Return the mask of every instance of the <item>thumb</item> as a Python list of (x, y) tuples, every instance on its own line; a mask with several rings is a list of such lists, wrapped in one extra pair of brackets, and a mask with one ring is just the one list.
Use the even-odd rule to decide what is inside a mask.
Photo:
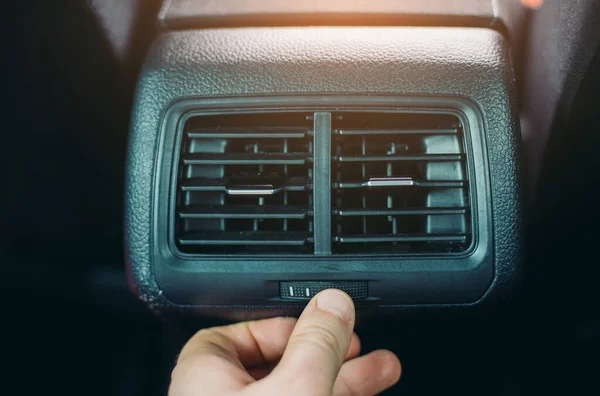
[(279, 364), (272, 374), (271, 378), (293, 394), (330, 395), (339, 372), (349, 348), (351, 341), (355, 319), (355, 311), (352, 299), (345, 293), (336, 289), (330, 289), (318, 293), (309, 303), (300, 317), (290, 337), (287, 347)]

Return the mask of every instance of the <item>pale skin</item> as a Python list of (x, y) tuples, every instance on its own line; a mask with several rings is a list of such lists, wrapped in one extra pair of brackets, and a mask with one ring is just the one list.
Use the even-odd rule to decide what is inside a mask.
[(360, 341), (353, 331), (355, 322), (355, 309), (351, 298), (339, 290), (324, 290), (311, 300), (298, 320), (291, 318), (276, 318), (202, 330), (195, 334), (183, 348), (173, 371), (169, 395), (174, 396), (224, 395), (265, 396), (286, 394), (291, 396), (374, 395), (394, 385), (400, 378), (401, 366), (397, 357), (391, 351), (379, 350), (360, 357)]

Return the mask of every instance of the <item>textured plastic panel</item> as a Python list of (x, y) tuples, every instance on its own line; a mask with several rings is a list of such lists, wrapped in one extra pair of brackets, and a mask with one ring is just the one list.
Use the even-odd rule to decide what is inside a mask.
[[(520, 179), (518, 156), (520, 138), (515, 118), (513, 76), (506, 42), (497, 32), (483, 29), (427, 28), (258, 28), (171, 32), (158, 37), (149, 55), (139, 85), (130, 141), (127, 179), (126, 248), (131, 285), (140, 297), (155, 309), (176, 308), (199, 313), (236, 318), (298, 313), (302, 306), (282, 304), (277, 299), (279, 282), (287, 280), (350, 280), (379, 277), (396, 280), (395, 299), (368, 302), (363, 313), (385, 313), (434, 305), (447, 307), (494, 300), (507, 295), (517, 279), (521, 249), (521, 228)], [(164, 116), (173, 103), (185, 98), (265, 95), (263, 103), (281, 104), (280, 98), (270, 99), (269, 95), (281, 95), (314, 94), (305, 101), (313, 105), (318, 97), (322, 106), (339, 103), (344, 97), (330, 99), (322, 94), (365, 94), (394, 103), (397, 107), (453, 108), (477, 124), (487, 142), (492, 200), (488, 201), (493, 220), (494, 271), (471, 285), (461, 283), (452, 273), (427, 283), (428, 271), (414, 263), (407, 263), (394, 274), (393, 268), (376, 267), (359, 260), (351, 263), (353, 278), (348, 278), (348, 264), (324, 263), (320, 267), (327, 270), (327, 279), (312, 266), (297, 264), (287, 268), (296, 278), (286, 280), (281, 268), (255, 262), (203, 263), (202, 268), (189, 262), (174, 269), (190, 283), (156, 283), (163, 270), (173, 271), (173, 266), (155, 266), (155, 258), (171, 252), (158, 251), (157, 237), (165, 233), (157, 223), (155, 199), (160, 193), (154, 172), (171, 163), (158, 163), (159, 153), (165, 140), (158, 137), (169, 118)], [(232, 286), (239, 277), (256, 291), (241, 302), (234, 293), (215, 294), (203, 284), (223, 289)], [(222, 108), (225, 101), (235, 108), (235, 101), (216, 100), (212, 105)], [(441, 298), (446, 287), (454, 291), (451, 300)], [(437, 97), (461, 97), (467, 100), (438, 100)], [(377, 282), (373, 282), (370, 291), (376, 293)], [(488, 276), (489, 282), (481, 283)]]

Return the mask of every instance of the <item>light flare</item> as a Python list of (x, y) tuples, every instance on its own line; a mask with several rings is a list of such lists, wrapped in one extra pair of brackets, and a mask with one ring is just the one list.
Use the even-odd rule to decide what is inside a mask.
[(536, 9), (540, 9), (542, 6), (544, 2), (544, 0), (521, 0), (521, 3), (525, 6), (529, 8)]

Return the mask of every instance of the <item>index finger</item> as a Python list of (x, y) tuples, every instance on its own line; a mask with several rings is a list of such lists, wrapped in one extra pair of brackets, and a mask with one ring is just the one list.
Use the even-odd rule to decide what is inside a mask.
[(188, 357), (208, 354), (215, 355), (228, 360), (237, 365), (242, 365), (246, 368), (251, 368), (277, 362), (283, 353), (296, 322), (296, 318), (275, 318), (251, 322), (244, 322), (228, 326), (214, 328), (200, 331), (193, 336), (184, 347), (178, 359), (178, 364)]
[(329, 289), (320, 292), (311, 300), (300, 317), (295, 327), (281, 361), (273, 373), (272, 381), (284, 384), (290, 389), (295, 389), (304, 394), (330, 394), (341, 367), (349, 350), (353, 336), (353, 329), (355, 321), (355, 310), (353, 301), (346, 293), (337, 289)]
[[(223, 327), (218, 327), (200, 331), (187, 342), (178, 358), (178, 365), (183, 359), (192, 355), (205, 354), (215, 354), (237, 365), (241, 364), (247, 369), (264, 366), (268, 367), (278, 363), (282, 356), (297, 321), (295, 318), (284, 318), (281, 317), (257, 321), (245, 322)], [(353, 333), (351, 344), (345, 360), (353, 359), (359, 355), (361, 347), (359, 338)]]
[[(279, 349), (283, 350), (295, 323), (295, 319), (278, 318), (257, 322), (246, 322), (230, 326), (214, 328), (198, 331), (183, 348), (172, 374), (172, 380), (169, 392), (170, 396), (195, 394), (198, 389), (217, 394), (240, 389), (254, 382), (254, 378), (247, 372), (245, 365), (261, 365), (272, 359), (277, 359), (280, 354)], [(271, 337), (265, 338), (266, 333)]]

